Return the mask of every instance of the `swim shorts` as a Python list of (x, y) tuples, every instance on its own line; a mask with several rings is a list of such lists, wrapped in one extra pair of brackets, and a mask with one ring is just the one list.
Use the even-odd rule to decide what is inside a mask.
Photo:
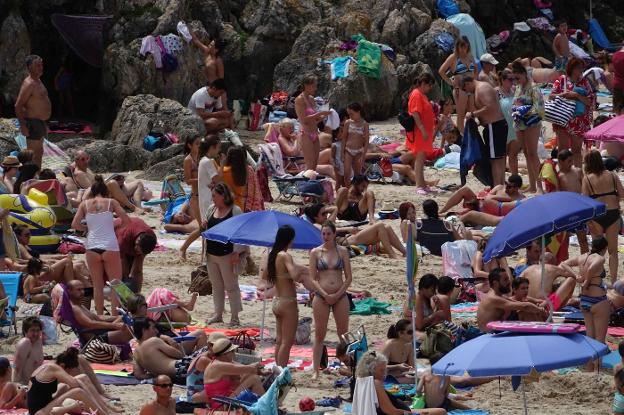
[(554, 62), (555, 66), (555, 69), (559, 72), (565, 72), (569, 57), (567, 56), (563, 57), (556, 57)]
[(508, 125), (505, 119), (503, 119), (484, 126), (483, 137), (488, 146), (489, 158), (494, 159), (502, 158), (506, 156), (507, 139)]
[(560, 297), (555, 291), (548, 296), (549, 301), (552, 303), (553, 307), (553, 311), (558, 311), (560, 308), (562, 302)]
[(618, 392), (616, 392), (614, 398), (612, 406), (613, 412), (616, 414), (624, 414), (624, 395)]
[(40, 140), (47, 137), (47, 125), (45, 121), (40, 119), (32, 118), (25, 118), (24, 122), (29, 132), (28, 136), (26, 138), (30, 140)]

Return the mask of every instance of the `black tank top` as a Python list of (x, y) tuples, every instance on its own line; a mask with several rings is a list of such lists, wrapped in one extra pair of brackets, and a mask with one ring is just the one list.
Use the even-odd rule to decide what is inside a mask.
[(38, 380), (33, 376), (31, 379), (31, 387), (28, 392), (27, 397), (27, 404), (29, 413), (33, 414), (42, 409), (53, 400), (53, 394), (56, 393), (58, 385), (58, 380), (56, 379), (50, 382), (42, 382)]
[[(224, 256), (233, 253), (233, 244), (230, 242), (226, 243), (222, 243), (217, 241), (210, 240), (206, 240), (206, 253), (215, 256)], [(231, 210), (225, 217), (221, 218), (215, 218), (216, 209), (215, 212), (208, 220), (207, 227), (209, 229), (230, 218), (233, 216)]]

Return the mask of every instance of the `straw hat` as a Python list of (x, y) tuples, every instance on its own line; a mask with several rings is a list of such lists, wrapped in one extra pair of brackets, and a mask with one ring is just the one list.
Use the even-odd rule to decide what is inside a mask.
[(232, 344), (230, 340), (226, 338), (224, 339), (219, 339), (213, 344), (213, 348), (212, 349), (215, 356), (220, 356), (235, 350), (239, 347), (237, 346)]
[(384, 202), (382, 205), (382, 209), (379, 211), (386, 212), (393, 212), (397, 211), (397, 210), (394, 205), (390, 202)]
[(1, 164), (2, 167), (11, 168), (15, 167), (16, 168), (21, 167), (22, 165), (19, 161), (17, 157), (9, 155), (9, 156), (4, 157), (3, 161)]
[(214, 344), (220, 339), (228, 339), (228, 337), (222, 332), (212, 332), (208, 337), (208, 342), (212, 344)]

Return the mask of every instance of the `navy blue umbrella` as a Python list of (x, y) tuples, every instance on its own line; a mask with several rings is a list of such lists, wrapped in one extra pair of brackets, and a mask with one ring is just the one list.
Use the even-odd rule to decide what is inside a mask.
[(580, 225), (606, 212), (606, 205), (581, 194), (570, 192), (554, 192), (531, 198), (523, 202), (504, 217), (494, 231), (485, 249), (483, 256), (484, 261), (488, 262), (493, 258), (506, 256), (543, 236), (577, 228)]
[(273, 247), (277, 230), (284, 225), (290, 225), (295, 231), (295, 238), (293, 242), (293, 249), (311, 249), (322, 244), (320, 230), (310, 223), (296, 216), (276, 211), (256, 211), (235, 216), (203, 232), (202, 237), (224, 243), (230, 242), (243, 245)]

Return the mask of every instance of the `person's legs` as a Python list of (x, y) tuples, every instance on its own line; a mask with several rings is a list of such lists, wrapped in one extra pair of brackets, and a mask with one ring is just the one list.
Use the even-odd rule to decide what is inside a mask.
[(104, 267), (101, 255), (90, 250), (87, 250), (85, 255), (91, 278), (91, 282), (93, 286), (93, 293), (96, 314), (103, 315), (104, 311), (104, 297), (103, 293), (104, 285)]
[(453, 193), (449, 198), (443, 207), (439, 211), (440, 214), (445, 213), (453, 207), (463, 202), (475, 200), (477, 196), (467, 185), (462, 187)]
[(318, 138), (312, 141), (307, 133), (304, 131), (299, 141), (301, 145), (302, 150), (306, 169), (315, 170), (318, 163), (318, 159), (320, 150), (320, 144)]
[[(120, 255), (119, 251), (105, 251), (101, 256), (105, 273), (108, 279), (111, 283), (115, 281), (121, 281), (122, 273), (122, 268)], [(111, 295), (110, 299), (112, 308), (111, 314), (116, 315), (118, 314), (117, 307), (120, 306), (118, 297), (115, 295)]]
[(33, 304), (44, 304), (50, 301), (50, 297), (46, 294), (42, 293), (37, 294), (31, 295), (30, 300), (29, 302)]
[(457, 121), (456, 125), (459, 130), (462, 137), (464, 132), (464, 127), (465, 115), (467, 110), (468, 102), (468, 98), (467, 93), (456, 87), (453, 91), (453, 95), (456, 105)]
[(227, 292), (230, 306), (231, 317), (230, 324), (238, 326), (240, 323), (238, 315), (242, 308), (241, 294), (238, 280), (238, 276), (234, 271), (234, 267), (231, 262), (232, 258), (231, 254), (223, 257), (218, 257), (218, 263), (223, 281), (225, 290)]
[(262, 384), (262, 379), (258, 376), (254, 374), (247, 375), (241, 376), (239, 386), (235, 390), (231, 396), (235, 397), (241, 392), (246, 389), (249, 389), (256, 394), (261, 395), (265, 393), (264, 388)]
[(313, 318), (315, 330), (314, 330), (313, 359), (314, 378), (317, 379), (319, 375), (320, 362), (327, 330), (327, 326), (330, 312), (330, 306), (321, 298), (316, 294), (312, 300)]
[(574, 293), (576, 286), (576, 280), (572, 277), (568, 277), (559, 287), (556, 291), (556, 293), (560, 300), (560, 308), (565, 306), (568, 302)]
[(424, 174), (424, 169), (425, 153), (422, 151), (415, 154), (414, 166), (415, 184), (417, 188), (425, 188), (426, 184)]
[(363, 151), (353, 158), (353, 166), (355, 174), (359, 175), (364, 173), (363, 172), (365, 159), (365, 155), (366, 156)]
[(113, 410), (115, 409), (108, 405), (91, 381), (88, 376), (84, 374), (81, 374), (74, 377), (84, 391), (90, 394), (95, 403), (96, 403), (100, 406), (109, 410)]
[(391, 226), (384, 224), (385, 229), (388, 235), (388, 237), (393, 248), (399, 251), (402, 255), (406, 255), (406, 251), (405, 247), (398, 236), (394, 231)]
[(46, 280), (50, 279), (55, 281), (59, 283), (67, 283), (74, 279), (73, 264), (72, 260), (68, 256), (65, 259), (59, 260), (49, 267), (49, 271), (42, 274), (41, 277)]
[(365, 191), (361, 200), (359, 201), (358, 206), (359, 213), (362, 215), (370, 215), (374, 213), (375, 207), (375, 198), (374, 193), (370, 190)]
[(589, 246), (587, 236), (587, 231), (585, 230), (580, 230), (576, 232), (576, 233), (580, 248), (581, 255), (582, 254), (589, 252)]
[[(195, 220), (187, 224), (165, 224), (164, 227), (165, 231), (175, 233), (189, 234), (199, 230), (198, 224)], [(186, 253), (184, 252), (184, 258)], [(182, 250), (180, 248), (180, 253)]]
[[(27, 139), (26, 141), (27, 149), (32, 150), (34, 153), (33, 159), (32, 161), (39, 166), (43, 165), (42, 164), (43, 146), (43, 137), (39, 139)], [(47, 128), (46, 126), (42, 128)]]
[(618, 236), (620, 228), (620, 220), (618, 220), (612, 224), (606, 229), (605, 236), (607, 240), (608, 244), (609, 262), (609, 271), (610, 275), (611, 283), (615, 283), (618, 277)]
[(196, 330), (188, 334), (189, 337), (193, 337), (194, 339), (189, 341), (185, 341), (181, 343), (184, 350), (187, 355), (192, 353), (197, 350), (207, 345), (207, 337), (206, 333), (202, 330)]
[(460, 215), (460, 219), (463, 223), (467, 223), (475, 225), (490, 226), (497, 226), (503, 218), (498, 216), (476, 211), (469, 211), (464, 214)]
[(195, 230), (191, 232), (181, 247), (179, 252), (180, 258), (182, 261), (186, 261), (186, 252), (188, 248), (194, 241), (200, 237), (201, 233), (201, 228), (198, 226)]
[(515, 139), (507, 144), (508, 161), (509, 169), (512, 174), (518, 174), (518, 154), (520, 150), (521, 146), (519, 140)]
[(537, 149), (540, 127), (536, 126), (530, 127), (520, 133), (522, 140), (523, 149), (527, 162), (527, 169), (529, 177), (529, 185), (528, 192), (535, 192), (542, 186), (537, 184), (539, 177), (539, 168), (540, 162), (537, 153)]
[(97, 411), (103, 414), (112, 414), (116, 413), (100, 406), (87, 392), (79, 388), (74, 388), (62, 394), (57, 394), (52, 401), (41, 410), (37, 411), (35, 415), (49, 415), (54, 407), (62, 407), (63, 402), (67, 399), (74, 399), (83, 402), (87, 407), (93, 411)]
[(276, 319), (276, 332), (275, 336), (274, 357), (278, 366), (283, 366), (279, 358), (282, 341), (282, 313), (278, 304), (275, 303), (280, 300), (274, 297), (272, 309)]
[(92, 384), (99, 394), (107, 398), (110, 398), (102, 386), (93, 370), (88, 361), (82, 353), (78, 357), (79, 364), (78, 371), (82, 374), (86, 375), (89, 379)]
[(494, 186), (504, 184), (505, 175), (506, 161), (505, 157), (495, 159), (491, 159), (491, 166), (493, 181)]
[(354, 160), (353, 156), (346, 150), (344, 153), (344, 163), (343, 161), (344, 169), (344, 173), (343, 180), (344, 184), (347, 189), (351, 186), (351, 180), (354, 174), (353, 164)]
[(129, 208), (133, 205), (116, 180), (108, 180), (106, 184), (110, 197), (116, 200), (124, 208)]
[(332, 310), (334, 317), (335, 322), (338, 336), (341, 342), (341, 336), (349, 331), (349, 320), (350, 304), (348, 298), (345, 294), (338, 302), (333, 305)]
[[(593, 317), (594, 330), (594, 334), (593, 338), (599, 342), (606, 343), (606, 337), (608, 329), (610, 319), (611, 307), (609, 301), (603, 301), (599, 303), (594, 305), (590, 311), (590, 312)], [(597, 359), (595, 362), (595, 367), (599, 369), (601, 360)]]
[(411, 166), (403, 164), (392, 164), (392, 170), (397, 172), (402, 175), (408, 178), (409, 181), (414, 184), (416, 183), (416, 176), (414, 170)]
[(230, 126), (231, 122), (230, 118), (211, 118), (203, 120), (204, 122), (207, 134), (213, 133), (217, 133)]
[(209, 276), (212, 286), (212, 292), (214, 308), (214, 316), (206, 323), (212, 323), (223, 322), (223, 316), (225, 297), (225, 288), (223, 279), (218, 261), (218, 257), (208, 254), (207, 257), (207, 265)]
[(584, 141), (583, 137), (574, 135), (570, 135), (571, 139), (571, 147), (574, 167), (575, 166), (579, 168), (582, 168), (582, 146)]
[(290, 352), (295, 340), (298, 322), (298, 308), (296, 299), (278, 298), (279, 303), (276, 308), (275, 311), (277, 322), (276, 328), (279, 336), (279, 350), (277, 343), (277, 336), (276, 339), (276, 364), (281, 367), (286, 367), (288, 363)]

